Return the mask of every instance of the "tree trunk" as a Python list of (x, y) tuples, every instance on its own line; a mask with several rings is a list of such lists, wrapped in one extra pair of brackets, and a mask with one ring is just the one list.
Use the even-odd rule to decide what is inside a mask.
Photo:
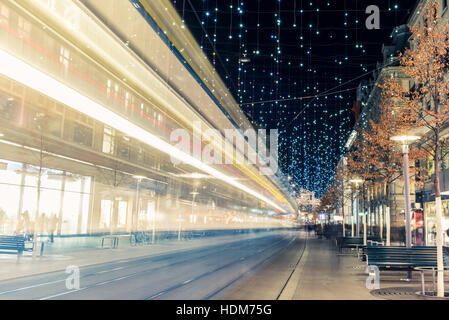
[(441, 201), (440, 180), (439, 155), (439, 130), (436, 130), (435, 135), (435, 154), (434, 158), (435, 174), (434, 183), (435, 199), (436, 221), (436, 229), (437, 263), (438, 272), (437, 273), (437, 293), (438, 297), (444, 297), (444, 269), (442, 245), (443, 245), (442, 218), (442, 205)]
[(345, 206), (346, 200), (345, 202), (344, 191), (345, 188), (343, 186), (342, 200), (341, 204), (342, 212), (342, 236), (345, 237)]
[(366, 247), (367, 241), (367, 217), (366, 202), (366, 197), (364, 184), (363, 182), (362, 189), (362, 199), (363, 203), (362, 207), (363, 213), (363, 245), (365, 245)]
[(378, 214), (379, 218), (378, 222), (379, 226), (379, 237), (381, 240), (382, 242), (383, 238), (383, 217), (385, 213), (385, 207), (386, 207), (384, 203), (382, 203), (381, 208), (383, 210), (377, 209), (379, 210)]
[(391, 201), (390, 188), (390, 183), (389, 179), (388, 179), (385, 186), (386, 190), (386, 204), (387, 202), (385, 215), (386, 229), (386, 246), (390, 246), (391, 244), (391, 230), (390, 221), (391, 223), (390, 216)]
[(351, 237), (354, 237), (354, 202), (352, 190), (351, 191), (351, 213), (350, 217), (351, 229)]

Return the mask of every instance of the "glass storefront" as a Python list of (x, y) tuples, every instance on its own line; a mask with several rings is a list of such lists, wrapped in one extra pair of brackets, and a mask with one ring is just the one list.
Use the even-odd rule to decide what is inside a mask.
[[(435, 202), (425, 202), (424, 205), (424, 219), (426, 239), (426, 245), (435, 245), (436, 233)], [(444, 245), (449, 245), (449, 238), (446, 233), (449, 228), (449, 200), (442, 200), (443, 219), (442, 224), (444, 239)]]
[[(40, 169), (36, 166), (0, 159), (0, 210), (1, 214), (0, 229), (0, 234), (11, 234), (31, 231), (36, 220), (37, 208), (39, 204), (38, 217), (40, 233), (45, 234), (49, 232), (52, 219), (57, 221), (57, 234), (87, 233), (87, 226), (89, 209), (91, 177), (82, 176), (59, 170), (44, 168)], [(38, 188), (40, 171), (41, 171), (40, 188)], [(38, 190), (41, 192), (38, 200)]]

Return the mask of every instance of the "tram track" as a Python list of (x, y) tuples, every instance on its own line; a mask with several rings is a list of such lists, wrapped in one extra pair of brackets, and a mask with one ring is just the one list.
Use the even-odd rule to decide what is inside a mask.
[[(80, 283), (85, 284), (78, 289), (68, 290), (63, 286), (68, 274), (57, 272), (0, 282), (0, 288), (5, 289), (3, 284), (7, 283), (10, 288), (0, 291), (0, 299), (37, 299), (41, 300), (58, 299), (161, 299), (172, 297), (175, 292), (188, 299), (192, 296), (199, 299), (211, 299), (224, 288), (237, 281), (277, 255), (290, 245), (293, 240), (292, 232), (271, 234), (266, 236), (241, 240), (223, 245), (214, 245), (180, 252), (133, 259), (119, 260), (105, 264), (82, 267), (80, 274)], [(186, 287), (200, 285), (200, 292), (208, 291), (201, 295), (184, 292)], [(222, 281), (232, 278), (219, 288), (215, 287), (215, 281), (211, 277)], [(148, 289), (155, 291), (148, 294)], [(137, 287), (134, 292), (132, 286)]]
[[(195, 281), (197, 281), (209, 275), (213, 274), (226, 268), (228, 268), (236, 264), (240, 263), (244, 260), (253, 256), (260, 254), (262, 252), (258, 251), (252, 254), (234, 260), (213, 270), (206, 272), (187, 282), (183, 282), (169, 288), (149, 297), (148, 297), (143, 300), (150, 300), (159, 297), (182, 287)], [(275, 252), (266, 258), (252, 267), (247, 272), (254, 270), (266, 261), (276, 256), (280, 252)], [(211, 294), (202, 299), (209, 299), (215, 295), (220, 291), (229, 286), (227, 285), (220, 289), (215, 291)], [(286, 240), (280, 240), (272, 245), (273, 248), (278, 244)], [(244, 276), (240, 274), (236, 279), (232, 281), (232, 283), (238, 280)], [(290, 240), (289, 243), (290, 244), (293, 240)], [(265, 251), (265, 249), (262, 250)]]

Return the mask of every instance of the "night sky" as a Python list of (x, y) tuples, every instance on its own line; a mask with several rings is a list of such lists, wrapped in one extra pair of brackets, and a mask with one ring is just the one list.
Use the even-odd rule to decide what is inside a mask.
[[(354, 123), (354, 116), (351, 110), (356, 96), (356, 89), (362, 79), (369, 79), (382, 58), (382, 43), (389, 44), (392, 28), (405, 23), (417, 0), (326, 0), (171, 0), (188, 27), (251, 122), (257, 127), (279, 130), (279, 160), (280, 168), (286, 176), (291, 176), (296, 190), (303, 188), (314, 191), (320, 196), (332, 179), (337, 162), (345, 152), (344, 147)], [(377, 5), (380, 9), (380, 30), (369, 30), (364, 26), (368, 15), (364, 12), (368, 5)]]

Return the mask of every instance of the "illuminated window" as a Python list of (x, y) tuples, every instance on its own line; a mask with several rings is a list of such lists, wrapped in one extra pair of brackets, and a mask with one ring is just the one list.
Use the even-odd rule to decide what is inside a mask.
[(0, 23), (8, 24), (9, 18), (9, 10), (6, 6), (2, 5), (0, 5)]
[(144, 148), (140, 145), (138, 145), (136, 151), (136, 155), (137, 161), (142, 162), (144, 162), (145, 158)]
[(111, 80), (108, 80), (107, 83), (107, 96), (109, 99), (111, 92)]
[(118, 139), (117, 150), (118, 156), (119, 156), (124, 159), (129, 160), (130, 154), (130, 145), (129, 147), (130, 142), (130, 138), (125, 136), (123, 136), (122, 139)]
[(19, 106), (15, 98), (5, 95), (7, 96), (0, 96), (0, 117), (2, 117), (8, 120), (14, 120), (17, 118), (19, 110)]
[(127, 201), (119, 201), (118, 206), (118, 220), (117, 227), (120, 228), (126, 227), (127, 219), (127, 208), (128, 204)]
[(65, 70), (69, 69), (68, 68), (70, 58), (70, 54), (69, 50), (61, 46), (60, 49), (59, 62), (63, 65)]
[(22, 17), (20, 15), (18, 18), (18, 31), (21, 36), (26, 37), (30, 37), (31, 29), (31, 24)]
[(92, 133), (92, 129), (84, 126), (77, 123), (76, 122), (74, 126), (74, 130), (73, 141), (74, 141), (82, 145), (91, 147), (92, 145), (92, 137), (93, 137)]
[(101, 212), (99, 224), (99, 228), (102, 229), (106, 229), (110, 228), (110, 223), (112, 215), (112, 201), (110, 200), (101, 200)]
[(114, 152), (114, 129), (110, 127), (105, 125), (104, 128), (103, 141), (102, 152), (109, 154), (113, 154)]

